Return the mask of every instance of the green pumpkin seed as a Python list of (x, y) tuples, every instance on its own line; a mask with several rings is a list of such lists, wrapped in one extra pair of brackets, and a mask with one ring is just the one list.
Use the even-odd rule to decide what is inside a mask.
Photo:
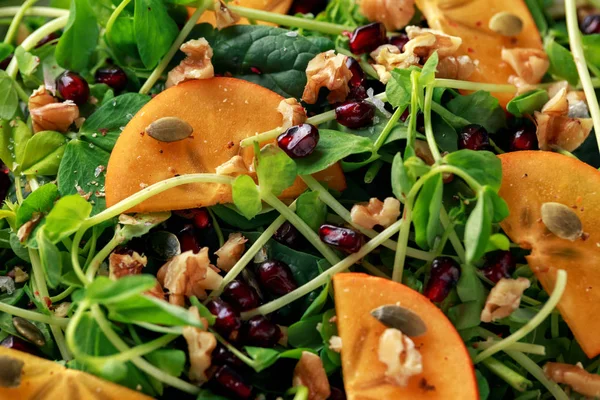
[(583, 233), (583, 229), (581, 221), (573, 209), (563, 204), (552, 202), (542, 204), (541, 213), (542, 221), (549, 231), (558, 237), (567, 240), (574, 241), (581, 237)]
[(24, 362), (18, 359), (12, 357), (6, 356), (0, 356), (0, 387), (13, 388), (20, 386), (21, 380), (22, 370), (24, 366)]
[(45, 346), (46, 341), (42, 333), (34, 324), (23, 318), (19, 317), (13, 317), (12, 321), (14, 326), (18, 333), (26, 339), (39, 347)]
[(509, 12), (504, 11), (496, 14), (491, 18), (488, 25), (491, 30), (500, 34), (506, 36), (510, 37), (519, 35), (523, 29), (523, 21), (516, 15)]
[(165, 231), (156, 231), (147, 236), (147, 241), (149, 253), (150, 256), (162, 260), (168, 260), (182, 253), (181, 252), (180, 242), (175, 234)]
[(183, 140), (189, 137), (193, 132), (193, 128), (190, 124), (183, 120), (175, 117), (166, 117), (159, 119), (148, 126), (145, 131), (148, 135), (159, 141), (169, 143)]
[(420, 336), (426, 333), (427, 328), (421, 317), (412, 311), (397, 305), (383, 305), (371, 311), (371, 315), (374, 317), (387, 327), (397, 329), (409, 337), (413, 337)]

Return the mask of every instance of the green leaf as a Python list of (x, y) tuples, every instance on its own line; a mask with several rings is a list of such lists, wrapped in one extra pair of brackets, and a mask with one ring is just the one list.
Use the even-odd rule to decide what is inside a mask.
[(391, 76), (386, 86), (386, 94), (389, 102), (392, 106), (400, 108), (405, 108), (409, 105), (411, 101), (412, 85), (410, 75), (411, 77), (411, 69), (395, 69), (391, 71)]
[(227, 205), (216, 205), (210, 208), (215, 214), (220, 219), (229, 225), (233, 226), (245, 231), (257, 229), (273, 222), (280, 214), (276, 211), (272, 211), (259, 214), (251, 220), (249, 220)]
[(508, 251), (510, 248), (510, 240), (504, 235), (500, 233), (496, 233), (491, 235), (487, 246), (485, 251), (486, 253), (498, 250)]
[(4, 42), (0, 43), (0, 59), (4, 60), (5, 59), (11, 54), (12, 54), (14, 50), (14, 46), (12, 44)]
[(20, 206), (16, 214), (16, 221), (17, 227), (19, 227), (28, 221), (32, 219), (34, 213), (46, 213), (51, 210), (58, 196), (58, 189), (56, 185), (52, 183), (49, 183), (42, 186), (28, 196)]
[(206, 389), (200, 389), (199, 393), (196, 399), (197, 400), (231, 400), (227, 397), (217, 395), (211, 392), (210, 390)]
[(201, 317), (207, 320), (208, 323), (211, 327), (216, 321), (216, 316), (209, 311), (208, 308), (201, 303), (196, 296), (191, 296), (190, 299), (191, 304), (197, 308)]
[(419, 84), (423, 86), (427, 86), (433, 83), (435, 79), (435, 75), (439, 61), (439, 56), (436, 50), (428, 59), (424, 65), (422, 69), (421, 75), (419, 77)]
[(10, 236), (9, 243), (12, 250), (15, 254), (16, 256), (25, 261), (29, 263), (31, 263), (30, 257), (29, 256), (28, 249), (23, 246), (15, 233), (11, 233)]
[(493, 133), (506, 126), (506, 121), (504, 109), (500, 106), (499, 101), (488, 92), (482, 91), (477, 92), (464, 96), (458, 96), (447, 103), (447, 109), (457, 116), (467, 120), (471, 123), (480, 125), (486, 128), (487, 131)]
[(317, 146), (311, 155), (295, 160), (298, 167), (298, 174), (303, 175), (313, 174), (323, 170), (333, 165), (337, 162), (353, 154), (370, 153), (373, 151), (373, 142), (367, 138), (347, 133), (324, 129), (320, 129), (320, 138)]
[(125, 8), (114, 22), (112, 28), (105, 33), (106, 40), (117, 59), (123, 64), (130, 64), (142, 66), (137, 45), (135, 38), (134, 21), (133, 13), (126, 9)]
[[(476, 377), (479, 390), (480, 400), (487, 400), (490, 394), (490, 388), (486, 378), (485, 377), (479, 370), (476, 370)], [(532, 397), (536, 399), (539, 397), (535, 396), (537, 397)]]
[(443, 184), (442, 179), (442, 175), (438, 174), (428, 179), (424, 184), (418, 196), (413, 209), (413, 222), (415, 230), (415, 240), (419, 247), (426, 250), (432, 247), (435, 238), (438, 234), (440, 229), (440, 224), (439, 215), (442, 204)]
[(124, 226), (120, 230), (119, 234), (123, 241), (127, 241), (133, 238), (140, 237), (148, 233), (152, 229), (170, 218), (171, 213), (167, 211), (168, 212), (160, 212), (144, 214), (136, 214), (133, 216), (121, 216), (119, 219), (119, 223)]
[(86, 297), (89, 301), (105, 305), (109, 305), (121, 302), (127, 302), (130, 298), (153, 288), (156, 284), (156, 278), (151, 275), (142, 274), (140, 275), (128, 275), (116, 280), (112, 280), (106, 277), (102, 276), (97, 277), (87, 288), (86, 293)]
[(551, 38), (545, 41), (545, 50), (548, 56), (550, 63), (549, 73), (555, 76), (567, 80), (571, 85), (576, 86), (579, 82), (579, 76), (573, 56), (571, 52)]
[(63, 135), (57, 132), (51, 131), (42, 131), (34, 135), (27, 143), (24, 152), (22, 169), (22, 173), (26, 175), (33, 175), (52, 176), (57, 174), (59, 166), (66, 148), (67, 138)]
[(14, 117), (16, 112), (18, 108), (19, 100), (14, 81), (4, 70), (0, 70), (0, 119), (4, 120), (8, 120)]
[(537, 27), (542, 36), (546, 36), (545, 35), (548, 29), (548, 20), (547, 22), (540, 0), (525, 0), (525, 4), (527, 5)]
[(134, 23), (135, 36), (139, 53), (142, 61), (146, 68), (150, 69), (154, 68), (170, 48), (178, 33), (178, 27), (168, 14), (165, 4), (159, 0), (135, 0)]
[(393, 161), (391, 173), (391, 183), (393, 192), (397, 199), (406, 199), (407, 196), (411, 189), (414, 184), (414, 180), (408, 175), (403, 162), (402, 157), (399, 151), (394, 158)]
[(36, 239), (39, 251), (40, 260), (42, 265), (48, 286), (54, 289), (58, 287), (61, 281), (62, 271), (62, 257), (59, 250), (53, 242), (49, 239), (45, 233), (45, 229), (37, 229)]
[(327, 206), (320, 200), (318, 192), (307, 191), (298, 197), (296, 205), (296, 214), (310, 227), (317, 233), (321, 225), (325, 223), (327, 212)]
[(548, 102), (549, 98), (546, 90), (538, 89), (520, 95), (512, 99), (507, 105), (507, 110), (514, 115), (521, 118), (524, 115), (532, 115), (534, 111), (538, 111)]
[(271, 366), (276, 362), (280, 355), (278, 351), (273, 349), (256, 347), (245, 346), (244, 349), (253, 360), (255, 362), (254, 369), (259, 372)]
[(465, 226), (465, 234), (464, 239), (467, 263), (471, 264), (481, 258), (485, 252), (491, 234), (493, 215), (493, 202), (488, 190), (482, 190), (478, 195), (477, 203), (470, 215)]
[(327, 301), (331, 284), (331, 280), (329, 280), (327, 284), (323, 288), (323, 289), (315, 299), (304, 313), (300, 319), (301, 320), (305, 320), (318, 314), (321, 312)]
[(448, 164), (452, 165), (461, 169), (467, 173), (478, 182), (481, 186), (488, 186), (495, 191), (499, 190), (502, 178), (502, 167), (500, 159), (491, 152), (485, 151), (460, 150), (449, 154), (444, 157), (444, 161)]
[(486, 187), (485, 189), (491, 200), (493, 204), (494, 213), (492, 222), (497, 223), (501, 222), (509, 216), (509, 211), (508, 206), (505, 200), (500, 197), (496, 192), (489, 187)]
[(600, 68), (600, 34), (592, 34), (588, 35), (582, 35), (581, 38), (585, 57), (587, 62), (595, 66)]
[(55, 244), (68, 237), (79, 229), (84, 220), (89, 217), (92, 207), (85, 199), (78, 195), (70, 195), (62, 198), (56, 203), (46, 218), (46, 222), (44, 230), (50, 242)]
[(432, 127), (434, 134), (436, 142), (441, 150), (448, 152), (453, 152), (457, 151), (458, 135), (455, 128), (451, 125), (444, 119), (436, 114), (432, 114)]
[(316, 20), (329, 22), (345, 26), (354, 27), (362, 26), (368, 24), (369, 22), (361, 12), (359, 4), (354, 0), (332, 0), (329, 1), (325, 10), (317, 16)]
[(28, 76), (33, 74), (40, 62), (40, 59), (32, 54), (26, 51), (23, 47), (20, 46), (15, 49), (15, 56), (17, 60), (20, 73), (24, 76)]
[(254, 181), (249, 175), (242, 175), (236, 178), (232, 186), (232, 197), (235, 205), (243, 216), (249, 220), (253, 219), (258, 214), (262, 211), (262, 204), (259, 190)]
[(293, 184), (297, 176), (297, 168), (295, 162), (282, 150), (278, 147), (270, 144), (261, 149), (257, 168), (257, 173), (261, 192), (269, 192), (278, 197), (282, 192)]
[(148, 361), (168, 374), (175, 377), (179, 377), (183, 372), (185, 368), (186, 358), (185, 352), (181, 350), (171, 349), (158, 349), (144, 356)]
[(173, 305), (165, 301), (149, 296), (138, 294), (128, 298), (127, 301), (108, 305), (110, 319), (115, 321), (129, 323), (140, 322), (144, 322), (169, 326), (192, 326), (200, 328), (205, 328), (199, 319), (196, 318), (184, 308)]
[(27, 143), (33, 135), (31, 131), (23, 121), (19, 120), (10, 121), (2, 120), (0, 122), (0, 160), (12, 171), (16, 171), (20, 170), (21, 165)]
[(66, 27), (56, 47), (56, 59), (59, 65), (65, 69), (80, 72), (86, 70), (92, 58), (92, 54), (96, 51), (99, 35), (99, 30), (97, 21), (89, 0), (72, 0), (70, 9), (69, 18)]
[(314, 316), (304, 319), (293, 324), (288, 328), (288, 342), (292, 347), (301, 348), (310, 348), (314, 349), (319, 348), (322, 344), (322, 340), (320, 333), (317, 329), (317, 325), (322, 322), (322, 315), (319, 314)]

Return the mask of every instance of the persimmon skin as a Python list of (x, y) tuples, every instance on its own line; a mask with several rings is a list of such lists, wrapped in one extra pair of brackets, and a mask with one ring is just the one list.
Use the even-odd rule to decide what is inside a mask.
[[(423, 13), (432, 29), (439, 30), (449, 35), (461, 37), (463, 41), (459, 51), (460, 55), (468, 55), (474, 60), (479, 60), (479, 65), (475, 72), (468, 78), (469, 81), (499, 84), (507, 84), (510, 75), (516, 75), (515, 71), (501, 59), (502, 48), (529, 48), (542, 49), (542, 42), (540, 34), (526, 5), (523, 0), (463, 0), (459, 1), (437, 0), (416, 0), (417, 6)], [(503, 11), (509, 12), (519, 17), (523, 22), (523, 29), (519, 35), (512, 37), (503, 36), (491, 30), (488, 26), (490, 19), (496, 14)], [(504, 107), (513, 98), (513, 94), (501, 93), (493, 93)]]
[[(452, 324), (442, 312), (424, 296), (404, 285), (389, 280), (358, 273), (341, 273), (333, 277), (338, 330), (342, 341), (342, 366), (345, 388), (349, 400), (384, 399), (404, 399), (474, 400), (479, 399), (478, 388), (473, 365), (470, 357), (460, 336)], [(407, 387), (396, 386), (385, 382), (385, 366), (378, 358), (378, 349), (379, 339), (386, 327), (370, 315), (371, 310), (380, 306), (398, 304), (420, 315), (427, 326), (427, 331), (423, 336), (412, 338), (423, 357), (423, 373), (410, 378)], [(427, 389), (435, 386), (434, 390)]]
[[(278, 94), (260, 86), (240, 79), (219, 77), (205, 80), (189, 81), (163, 91), (142, 108), (123, 130), (111, 154), (106, 177), (106, 202), (109, 207), (150, 185), (179, 175), (198, 173), (214, 173), (216, 168), (239, 153), (241, 140), (261, 132), (273, 129), (282, 124), (282, 116), (276, 109), (283, 98)], [(173, 188), (152, 198), (129, 210), (133, 212), (152, 212), (203, 207), (232, 202), (230, 186), (221, 184), (193, 184)], [(192, 137), (178, 142), (166, 143), (158, 141), (144, 133), (147, 126), (162, 117), (177, 117), (189, 123), (194, 129)], [(315, 175), (316, 179), (326, 182), (333, 189), (340, 191), (346, 188), (344, 175), (339, 165), (335, 165)], [(282, 198), (295, 198), (307, 188), (299, 177), (294, 184), (283, 193)]]
[(7, 388), (0, 385), (0, 399), (14, 399), (25, 400), (42, 398), (47, 399), (76, 400), (84, 399), (89, 400), (152, 400), (148, 396), (81, 371), (67, 368), (55, 362), (43, 359), (23, 352), (6, 348), (0, 346), (0, 356), (13, 358), (24, 362), (20, 386), (15, 388)]
[[(287, 14), (294, 0), (239, 0), (234, 3), (239, 6), (272, 12), (274, 13)], [(216, 24), (214, 12), (205, 12), (198, 21), (198, 24), (203, 23), (209, 23), (212, 25)], [(247, 24), (250, 22), (245, 18), (241, 18), (238, 24)], [(191, 16), (195, 10), (194, 8), (188, 7), (189, 16)], [(258, 24), (273, 25), (273, 24), (261, 22), (259, 20)]]
[[(562, 269), (568, 273), (566, 289), (557, 307), (587, 356), (591, 358), (600, 354), (600, 338), (597, 333), (600, 329), (596, 306), (600, 301), (600, 178), (600, 171), (576, 159), (552, 152), (532, 151), (521, 151), (499, 155), (503, 168), (502, 185), (499, 194), (508, 204), (510, 215), (501, 224), (506, 234), (521, 247), (532, 250), (527, 259), (529, 265), (547, 292), (551, 293), (554, 288), (557, 270)], [(541, 220), (541, 205), (547, 202), (556, 202), (572, 207), (582, 221), (585, 238), (573, 242), (559, 238), (549, 232)]]

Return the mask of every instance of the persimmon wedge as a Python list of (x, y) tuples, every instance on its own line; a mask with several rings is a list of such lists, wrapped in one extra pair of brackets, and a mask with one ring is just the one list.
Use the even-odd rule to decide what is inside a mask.
[[(503, 168), (503, 176), (500, 194), (508, 204), (510, 215), (500, 224), (512, 241), (531, 251), (527, 261), (544, 288), (549, 293), (553, 290), (557, 271), (563, 268), (568, 274), (566, 289), (557, 307), (583, 350), (590, 358), (600, 354), (600, 322), (596, 308), (600, 300), (600, 171), (576, 159), (555, 153), (538, 151), (525, 151), (504, 154), (500, 156)], [(541, 219), (541, 206), (547, 202), (557, 202), (571, 207), (581, 220), (585, 234), (584, 238), (573, 241), (561, 239), (548, 231)]]
[(81, 371), (67, 368), (55, 362), (46, 360), (20, 351), (0, 347), (0, 357), (3, 363), (9, 363), (17, 360), (23, 362), (20, 383), (17, 387), (5, 387), (0, 385), (0, 399), (29, 400), (39, 399), (82, 400), (151, 400), (151, 398), (143, 394), (104, 380)]
[[(542, 42), (539, 32), (527, 7), (523, 0), (416, 0), (416, 4), (426, 18), (430, 27), (448, 34), (462, 38), (461, 54), (470, 56), (473, 60), (477, 60), (479, 64), (475, 72), (469, 77), (469, 81), (502, 84), (507, 84), (510, 75), (515, 75), (515, 71), (501, 59), (502, 48), (529, 48), (542, 49)], [(511, 37), (503, 36), (493, 31), (488, 27), (490, 19), (499, 12), (508, 12), (520, 18), (523, 23), (523, 29), (519, 35)], [(505, 106), (514, 95), (496, 92), (495, 96), (499, 99), (501, 104)]]
[[(450, 321), (430, 300), (406, 286), (389, 280), (358, 273), (345, 273), (335, 275), (333, 279), (334, 287), (338, 330), (343, 344), (341, 353), (344, 382), (347, 394), (349, 400), (389, 399), (434, 400), (475, 400), (479, 398), (473, 364), (462, 339)], [(406, 387), (395, 386), (387, 382), (385, 376), (386, 366), (378, 358), (378, 348), (379, 340), (386, 327), (369, 314), (372, 310), (380, 306), (397, 304), (412, 311), (421, 317), (426, 324), (427, 332), (423, 335), (412, 339), (422, 355), (423, 373), (410, 378)]]
[[(240, 153), (240, 140), (282, 125), (282, 116), (276, 109), (283, 98), (278, 94), (260, 86), (243, 80), (222, 77), (186, 82), (163, 91), (140, 110), (123, 130), (111, 154), (106, 177), (106, 206), (111, 206), (150, 185), (178, 175), (198, 173), (214, 173), (216, 168)], [(209, 184), (193, 184), (177, 187), (151, 198), (130, 210), (137, 212), (153, 212), (210, 206), (233, 201), (229, 185)], [(177, 142), (165, 143), (144, 134), (146, 127), (163, 117), (174, 117), (184, 120), (193, 127), (192, 137)], [(316, 179), (327, 182), (328, 186), (338, 191), (345, 190), (345, 179), (340, 165), (335, 165), (315, 175)], [(283, 193), (283, 197), (294, 198), (305, 190), (305, 185), (298, 178), (294, 185)], [(243, 151), (244, 158), (252, 157), (253, 152)]]
[[(239, 0), (234, 3), (239, 6), (277, 13), (286, 14), (292, 5), (293, 0)], [(205, 12), (198, 21), (198, 23), (209, 23), (215, 26), (215, 15), (211, 12)], [(238, 24), (247, 24), (250, 22), (245, 18), (241, 18)], [(190, 16), (196, 10), (193, 8), (188, 8)], [(268, 23), (257, 22), (260, 24), (272, 25)]]

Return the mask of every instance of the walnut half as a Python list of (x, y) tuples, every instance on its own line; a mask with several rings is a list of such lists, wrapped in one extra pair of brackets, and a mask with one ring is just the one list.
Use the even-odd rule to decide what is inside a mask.
[(306, 69), (307, 83), (302, 98), (302, 100), (309, 104), (316, 104), (320, 89), (325, 87), (331, 91), (327, 98), (331, 104), (344, 101), (349, 93), (349, 87), (348, 82), (352, 77), (352, 73), (346, 64), (347, 57), (340, 54), (335, 55), (335, 51), (332, 50), (319, 54), (310, 61)]
[[(208, 379), (206, 375), (206, 370), (211, 366), (211, 352), (215, 349), (217, 342), (213, 334), (196, 327), (187, 326), (183, 328), (183, 335), (188, 345), (190, 365), (189, 376), (191, 381), (196, 382), (206, 382)], [(208, 325), (206, 320), (200, 318), (199, 312), (196, 307), (190, 307), (189, 312), (198, 319), (207, 327)]]
[(181, 51), (185, 53), (187, 57), (177, 66), (169, 72), (166, 83), (166, 87), (168, 88), (189, 80), (193, 80), (208, 79), (214, 77), (214, 68), (211, 61), (213, 55), (213, 51), (210, 45), (206, 39), (202, 38), (188, 41), (181, 46)]
[(400, 215), (400, 203), (396, 198), (389, 197), (382, 201), (376, 198), (371, 198), (367, 205), (361, 204), (354, 205), (351, 211), (351, 217), (353, 222), (358, 225), (367, 229), (371, 229), (377, 225), (387, 228), (397, 220)]
[(304, 351), (294, 370), (293, 379), (293, 386), (306, 386), (309, 391), (308, 400), (326, 400), (331, 395), (330, 387), (326, 372), (321, 361), (320, 357), (310, 352)]
[(240, 233), (232, 233), (222, 247), (215, 252), (218, 258), (217, 261), (217, 267), (225, 271), (229, 271), (239, 260), (245, 251), (245, 244), (248, 240)]
[(555, 382), (561, 384), (567, 384), (575, 391), (585, 396), (588, 396), (594, 398), (600, 397), (600, 375), (589, 373), (581, 367), (562, 363), (556, 363), (550, 362), (545, 365), (543, 369), (546, 376)]
[(530, 281), (525, 278), (521, 277), (517, 279), (508, 279), (504, 278), (497, 282), (488, 295), (485, 306), (481, 314), (481, 321), (486, 322), (490, 322), (507, 317), (515, 310), (519, 307), (522, 295), (525, 290), (530, 287)]

